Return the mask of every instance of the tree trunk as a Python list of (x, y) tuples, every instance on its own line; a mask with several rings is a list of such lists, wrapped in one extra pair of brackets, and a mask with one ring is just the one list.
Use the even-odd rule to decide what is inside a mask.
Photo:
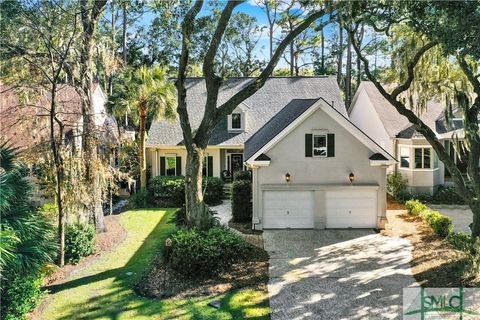
[(351, 84), (352, 76), (352, 51), (350, 37), (347, 37), (347, 55), (346, 66), (345, 87), (345, 94), (346, 98), (345, 101), (347, 109), (350, 107), (351, 100), (352, 96)]
[(95, 118), (95, 112), (93, 102), (93, 74), (92, 67), (94, 34), (99, 17), (107, 1), (96, 1), (92, 4), (86, 0), (81, 1), (82, 12), (81, 12), (83, 31), (80, 55), (80, 70), (81, 80), (79, 93), (82, 98), (83, 134), (83, 158), (85, 165), (85, 178), (86, 182), (90, 188), (91, 201), (89, 207), (92, 213), (94, 219), (97, 232), (102, 232), (106, 231), (102, 205), (102, 192), (98, 167), (102, 165), (98, 156), (97, 143), (97, 136)]
[(337, 82), (339, 86), (341, 86), (342, 74), (343, 51), (343, 29), (341, 23), (339, 23), (339, 39), (338, 48), (337, 75)]
[(49, 117), (50, 125), (50, 138), (51, 148), (54, 160), (56, 179), (56, 192), (57, 194), (56, 199), (58, 214), (58, 238), (59, 244), (58, 265), (63, 268), (65, 261), (64, 257), (65, 237), (65, 233), (64, 229), (65, 227), (63, 206), (62, 199), (63, 194), (62, 189), (64, 178), (63, 160), (60, 151), (63, 132), (61, 123), (59, 123), (59, 141), (58, 145), (55, 135), (56, 111), (56, 84), (53, 84), (51, 90), (51, 95), (50, 118)]
[(470, 209), (471, 208), (473, 215), (473, 222), (471, 226), (472, 235), (472, 239), (474, 239), (478, 237), (480, 237), (480, 201), (476, 201), (469, 204)]
[(294, 66), (295, 62), (294, 49), (294, 45), (293, 41), (292, 41), (289, 46), (290, 48), (290, 76), (294, 76), (295, 70)]
[(197, 227), (201, 229), (208, 229), (211, 225), (211, 216), (206, 212), (208, 208), (205, 204), (203, 199), (202, 180), (202, 173), (205, 150), (198, 147), (194, 147), (193, 150), (189, 150), (187, 154), (185, 193), (186, 199), (186, 206), (188, 214), (187, 217), (187, 226), (192, 227)]
[(323, 74), (327, 73), (325, 71), (325, 49), (324, 36), (324, 32), (322, 27), (321, 32), (321, 73)]
[(122, 47), (123, 51), (122, 52), (123, 63), (126, 67), (127, 63), (127, 31), (128, 21), (127, 8), (127, 4), (125, 1), (123, 4), (123, 24), (122, 43)]
[(147, 177), (146, 176), (146, 162), (145, 139), (145, 130), (146, 115), (146, 111), (144, 108), (140, 108), (139, 135), (139, 154), (140, 176), (140, 180), (141, 190), (142, 192), (146, 190)]

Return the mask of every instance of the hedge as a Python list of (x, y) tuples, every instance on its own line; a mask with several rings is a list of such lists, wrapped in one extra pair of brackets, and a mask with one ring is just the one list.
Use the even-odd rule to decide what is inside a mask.
[(86, 225), (77, 223), (78, 224), (70, 224), (66, 226), (65, 231), (65, 263), (75, 264), (79, 262), (82, 258), (90, 255), (94, 253), (95, 249), (95, 239), (96, 233), (95, 226), (91, 224)]
[(238, 180), (233, 182), (232, 187), (232, 202), (231, 200), (233, 221), (236, 222), (247, 222), (251, 221), (252, 217), (252, 183), (248, 180)]
[(172, 245), (170, 250), (165, 251), (165, 260), (169, 262), (172, 268), (178, 272), (190, 277), (202, 277), (216, 273), (227, 269), (235, 262), (245, 258), (251, 247), (242, 237), (223, 227), (214, 227), (206, 231), (200, 231), (196, 229), (181, 229), (171, 236)]
[(405, 205), (411, 215), (419, 215), (434, 231), (438, 235), (442, 237), (446, 237), (453, 232), (453, 226), (451, 218), (441, 214), (437, 211), (432, 210), (427, 206), (418, 200), (410, 200), (405, 203)]
[(251, 171), (247, 170), (243, 171), (238, 171), (234, 173), (233, 181), (244, 180), (251, 181), (252, 176), (251, 175)]
[(418, 215), (423, 211), (429, 208), (427, 206), (418, 200), (408, 200), (405, 204), (405, 206), (411, 215)]
[[(185, 204), (185, 177), (181, 176), (169, 177), (171, 176), (157, 176), (152, 179), (149, 184), (149, 189), (150, 195), (153, 199), (169, 203), (170, 205), (180, 207)], [(223, 189), (224, 183), (219, 177), (203, 177), (202, 182), (205, 189), (204, 200), (206, 204), (213, 205), (221, 203), (223, 196)]]
[(26, 315), (36, 307), (43, 295), (42, 286), (44, 278), (44, 273), (32, 271), (30, 273), (18, 275), (19, 274), (2, 274), (3, 277), (2, 281), (7, 281), (9, 285), (1, 290), (1, 318), (4, 320), (14, 320), (27, 319)]

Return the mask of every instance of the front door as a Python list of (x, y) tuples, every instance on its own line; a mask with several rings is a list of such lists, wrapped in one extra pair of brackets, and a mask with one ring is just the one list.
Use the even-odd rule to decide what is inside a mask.
[(230, 159), (231, 163), (230, 165), (232, 176), (234, 175), (232, 174), (238, 171), (242, 171), (243, 169), (243, 154), (231, 154)]

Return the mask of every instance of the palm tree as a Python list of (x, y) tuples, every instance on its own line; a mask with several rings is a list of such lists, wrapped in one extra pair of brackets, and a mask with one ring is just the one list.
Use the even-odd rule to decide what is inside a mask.
[(173, 82), (168, 80), (168, 75), (165, 69), (157, 66), (150, 68), (143, 66), (134, 72), (127, 69), (123, 77), (119, 77), (118, 83), (114, 88), (114, 93), (109, 102), (115, 113), (122, 118), (125, 113), (129, 113), (132, 118), (138, 121), (139, 148), (138, 152), (140, 171), (140, 181), (141, 191), (145, 191), (146, 187), (146, 155), (145, 148), (147, 121), (160, 117), (167, 119), (171, 119), (175, 118), (176, 89)]
[(1, 143), (0, 148), (0, 255), (0, 272), (6, 271), (10, 274), (23, 274), (38, 271), (47, 263), (53, 262), (57, 252), (56, 237), (53, 226), (42, 216), (37, 213), (30, 200), (31, 192), (31, 183), (26, 179), (29, 170), (19, 161), (16, 149), (10, 147), (5, 143)]

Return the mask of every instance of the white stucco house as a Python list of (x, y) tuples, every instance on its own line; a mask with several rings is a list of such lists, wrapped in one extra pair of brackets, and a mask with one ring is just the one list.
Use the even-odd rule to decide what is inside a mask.
[[(384, 226), (386, 218), (386, 169), (396, 162), (394, 156), (349, 120), (335, 77), (273, 77), (268, 79), (264, 86), (229, 115), (215, 130), (208, 146), (204, 174), (208, 176), (221, 176), (223, 171), (232, 172), (247, 169), (252, 170), (253, 183), (253, 210), (252, 229), (285, 228), (375, 228)], [(147, 161), (152, 176), (167, 175), (182, 175), (185, 171), (186, 155), (179, 121), (173, 122), (159, 120), (152, 123), (147, 140)], [(203, 115), (206, 96), (205, 82), (203, 78), (189, 78), (187, 82), (187, 107), (193, 127), (198, 126)], [(254, 78), (234, 78), (225, 81), (219, 93), (219, 103), (227, 99)]]
[[(403, 116), (382, 96), (373, 83), (369, 82), (362, 82), (353, 99), (348, 114), (351, 121), (397, 159), (399, 161), (388, 169), (389, 172), (398, 171), (408, 180), (408, 187), (412, 192), (421, 193), (433, 193), (440, 185), (451, 184), (450, 176), (443, 164), (438, 158), (431, 146), (423, 136), (416, 131), (414, 126)], [(466, 172), (467, 153), (463, 147), (463, 120), (458, 116), (454, 116), (451, 121), (446, 121), (444, 114), (445, 106), (439, 102), (429, 101), (424, 110), (416, 111), (422, 120), (437, 134), (437, 138), (443, 142), (449, 153), (461, 171)], [(459, 141), (457, 146), (454, 137)]]

